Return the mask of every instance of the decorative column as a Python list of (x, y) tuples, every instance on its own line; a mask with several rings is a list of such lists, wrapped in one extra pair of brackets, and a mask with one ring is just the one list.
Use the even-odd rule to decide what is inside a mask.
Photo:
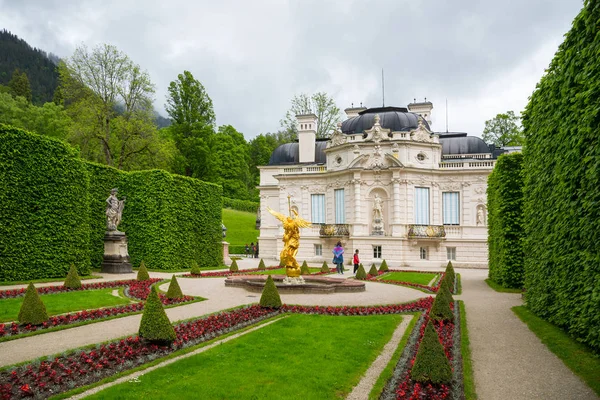
[(393, 187), (393, 223), (395, 224), (399, 224), (400, 222), (400, 180), (397, 176), (392, 179)]
[(360, 179), (355, 179), (352, 181), (354, 184), (354, 223), (361, 223), (361, 183)]

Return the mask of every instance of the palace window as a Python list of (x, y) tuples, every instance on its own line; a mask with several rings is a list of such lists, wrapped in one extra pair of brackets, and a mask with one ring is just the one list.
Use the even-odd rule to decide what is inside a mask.
[(335, 205), (335, 224), (345, 224), (345, 196), (344, 189), (334, 189)]
[(443, 208), (443, 225), (459, 225), (460, 223), (459, 192), (442, 192)]
[(322, 256), (322, 245), (320, 244), (315, 244), (314, 247), (314, 252), (315, 256)]
[(447, 247), (447, 260), (456, 260), (456, 247)]
[(380, 246), (373, 246), (373, 258), (380, 259), (382, 258), (382, 247)]
[(429, 188), (415, 187), (415, 224), (420, 225), (429, 225)]
[(427, 260), (428, 258), (428, 248), (426, 247), (420, 247), (420, 259), (423, 260)]
[(311, 222), (314, 223), (325, 224), (325, 194), (312, 194), (311, 199), (312, 209)]

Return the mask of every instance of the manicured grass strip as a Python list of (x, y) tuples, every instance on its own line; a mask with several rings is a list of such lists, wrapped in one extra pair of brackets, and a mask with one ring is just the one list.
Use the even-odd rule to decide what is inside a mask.
[(460, 313), (461, 319), (460, 323), (461, 335), (461, 349), (462, 359), (463, 381), (464, 391), (466, 400), (473, 400), (477, 399), (475, 388), (470, 342), (468, 332), (466, 311), (463, 301), (458, 301), (460, 308)]
[[(285, 275), (286, 273), (286, 268), (278, 268), (280, 269), (267, 270), (261, 271), (249, 272), (249, 274), (263, 274), (274, 275), (272, 274), (279, 275)], [(309, 268), (311, 274), (320, 272), (322, 270), (319, 268)], [(240, 271), (243, 272), (243, 271), (244, 270)]]
[[(51, 316), (75, 311), (120, 305), (129, 304), (131, 300), (127, 298), (116, 297), (112, 295), (113, 288), (106, 289), (77, 291), (42, 295), (40, 296), (45, 305), (49, 315)], [(16, 321), (18, 317), (19, 311), (24, 299), (23, 297), (0, 299), (0, 322)]]
[[(66, 276), (63, 278), (50, 278), (33, 280), (21, 281), (0, 281), (0, 286), (4, 286), (24, 284), (29, 284), (30, 282), (35, 283), (49, 283), (53, 282), (61, 284), (65, 282)], [(87, 275), (82, 277), (80, 275), (80, 280), (98, 279), (102, 279), (102, 276), (96, 275)]]
[(369, 395), (369, 400), (375, 400), (379, 399), (384, 388), (387, 382), (391, 377), (394, 371), (395, 367), (399, 360), (406, 344), (419, 318), (421, 313), (411, 313), (413, 316), (398, 346), (388, 364), (379, 377)]
[(245, 246), (245, 244), (256, 243), (260, 231), (256, 229), (256, 213), (247, 212), (230, 209), (222, 209), (222, 215), (223, 223), (227, 229), (225, 240), (230, 243), (230, 247), (237, 246)]
[(596, 394), (600, 396), (600, 357), (594, 354), (590, 348), (572, 338), (560, 328), (542, 319), (534, 314), (524, 306), (516, 306), (511, 308), (512, 310), (547, 347), (551, 351), (562, 360), (569, 369), (583, 380)]
[[(359, 381), (362, 375), (375, 359), (402, 319), (402, 315), (386, 315), (363, 317), (300, 315), (296, 314), (230, 342), (139, 377), (140, 383), (129, 383), (117, 385), (100, 392), (90, 398), (142, 399), (146, 398), (181, 399), (193, 392), (195, 398), (275, 399), (338, 399), (346, 396)], [(319, 371), (312, 374), (306, 371)]]
[(456, 293), (452, 293), (455, 295), (459, 295), (462, 294), (462, 290), (461, 275), (458, 273), (455, 274), (456, 284)]
[(485, 281), (488, 285), (491, 288), (497, 292), (510, 293), (522, 293), (523, 291), (522, 289), (506, 288), (498, 284), (492, 280), (488, 278), (489, 279), (485, 279)]
[(380, 280), (389, 281), (409, 282), (424, 285), (428, 285), (431, 280), (435, 278), (438, 274), (430, 273), (432, 274), (426, 273), (402, 272), (390, 272), (390, 273), (383, 275), (379, 278)]

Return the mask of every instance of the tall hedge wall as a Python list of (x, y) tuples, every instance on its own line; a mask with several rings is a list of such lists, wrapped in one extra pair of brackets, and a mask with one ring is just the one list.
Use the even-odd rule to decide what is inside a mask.
[(66, 276), (71, 263), (76, 265), (80, 274), (88, 274), (91, 266), (100, 268), (104, 250), (103, 237), (106, 230), (105, 201), (113, 187), (119, 188), (119, 198), (127, 197), (120, 230), (126, 232), (129, 242), (129, 253), (134, 267), (144, 260), (149, 268), (172, 269), (189, 266), (192, 260), (203, 266), (218, 266), (222, 264), (221, 230), (222, 190), (220, 186), (158, 170), (127, 172), (81, 160), (74, 149), (60, 141), (6, 126), (0, 126), (0, 280), (23, 280)]
[(76, 151), (58, 140), (33, 134), (5, 125), (0, 125), (0, 280), (24, 280), (62, 276), (66, 276), (72, 262), (81, 274), (88, 274), (90, 269), (89, 246), (89, 226), (87, 222), (89, 180), (85, 169), (77, 157)]
[(523, 179), (522, 170), (523, 156), (520, 152), (500, 156), (492, 173), (488, 178), (487, 198), (488, 202), (488, 236), (489, 258), (489, 278), (505, 287), (514, 288), (523, 288), (524, 270), (523, 247), (524, 235), (522, 206), (523, 200)]
[(582, 9), (532, 96), (524, 114), (523, 123), (526, 140), (524, 156), (525, 183), (524, 192), (524, 210), (526, 235), (525, 250), (525, 279), (527, 304), (534, 313), (566, 329), (570, 333), (600, 352), (600, 108), (600, 30), (597, 25), (600, 20), (600, 2), (586, 0)]
[(234, 199), (223, 197), (223, 208), (230, 208), (235, 210), (251, 212), (257, 212), (260, 205), (258, 202), (254, 202), (247, 200), (242, 200)]

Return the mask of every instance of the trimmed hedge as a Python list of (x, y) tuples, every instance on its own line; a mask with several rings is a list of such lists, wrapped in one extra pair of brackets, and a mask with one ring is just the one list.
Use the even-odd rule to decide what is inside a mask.
[(261, 203), (246, 200), (230, 199), (232, 198), (223, 197), (223, 208), (230, 208), (236, 210), (256, 213)]
[(141, 261), (140, 266), (137, 273), (137, 280), (140, 281), (145, 281), (150, 279), (150, 277), (146, 266), (144, 261)]
[(259, 303), (261, 307), (266, 308), (279, 308), (282, 306), (282, 302), (276, 286), (273, 280), (271, 275), (268, 275), (263, 290)]
[(143, 258), (151, 269), (179, 269), (195, 260), (205, 267), (222, 265), (221, 227), (222, 191), (221, 186), (157, 170), (128, 172), (78, 159), (75, 150), (63, 142), (0, 124), (0, 255), (0, 280), (9, 281), (64, 277), (72, 263), (83, 276), (89, 274), (91, 265), (100, 268), (104, 250), (103, 238), (106, 230), (105, 202), (112, 188), (119, 188), (119, 198), (127, 197), (119, 230), (126, 232), (129, 241), (128, 248), (132, 264), (137, 267)]
[(359, 267), (355, 275), (355, 278), (359, 280), (364, 280), (367, 278), (367, 274), (361, 262), (359, 265)]
[(388, 272), (389, 270), (386, 260), (384, 259), (381, 264), (379, 268), (379, 272)]
[(523, 153), (513, 153), (500, 156), (493, 171), (488, 178), (487, 198), (488, 220), (489, 278), (504, 287), (511, 288), (522, 288), (524, 279), (524, 261), (523, 244), (524, 240), (523, 217)]
[(324, 261), (322, 266), (321, 268), (321, 272), (327, 273), (331, 272), (330, 271), (329, 267), (326, 261)]
[(310, 275), (310, 271), (306, 261), (303, 261), (302, 265), (301, 266), (300, 271), (301, 275)]
[(239, 268), (235, 259), (234, 259), (231, 264), (229, 270), (231, 272), (238, 272), (239, 270)]
[(83, 165), (77, 158), (77, 151), (56, 139), (34, 134), (0, 123), (0, 281), (17, 281), (64, 277), (73, 263), (83, 276), (90, 273), (89, 229), (87, 217), (88, 211), (88, 175)]
[(64, 283), (64, 286), (68, 288), (75, 289), (80, 289), (82, 286), (81, 281), (74, 264), (71, 264), (71, 266)]
[(168, 299), (174, 299), (183, 298), (184, 296), (182, 291), (178, 283), (177, 279), (175, 275), (173, 275), (169, 286), (167, 291), (166, 296)]
[(452, 321), (454, 317), (452, 309), (450, 307), (450, 303), (454, 300), (447, 286), (442, 284), (439, 289), (437, 294), (434, 300), (430, 313), (430, 318), (434, 320)]
[(258, 266), (258, 270), (265, 270), (266, 268), (266, 266), (263, 259), (261, 258)]
[(39, 325), (45, 322), (49, 319), (46, 308), (39, 295), (33, 283), (29, 283), (25, 296), (18, 315), (18, 319), (19, 323), (24, 325), (26, 324)]
[(425, 329), (424, 335), (418, 350), (411, 372), (411, 378), (416, 381), (424, 383), (442, 384), (444, 383), (449, 384), (452, 380), (452, 370), (448, 359), (445, 354), (443, 346), (440, 341), (437, 333), (430, 320)]
[(369, 271), (369, 275), (374, 276), (378, 276), (378, 270), (374, 263), (372, 264)]
[(139, 333), (140, 336), (149, 341), (156, 342), (170, 342), (176, 340), (176, 334), (165, 311), (162, 303), (158, 295), (155, 285), (153, 285), (147, 298), (140, 324)]
[(599, 310), (600, 288), (600, 112), (600, 31), (597, 26), (600, 19), (600, 2), (585, 0), (584, 5), (532, 96), (523, 116), (523, 124), (526, 143), (524, 150), (524, 216), (526, 237), (525, 244), (525, 297), (527, 306), (537, 315), (565, 329), (571, 334), (600, 353), (600, 314)]

